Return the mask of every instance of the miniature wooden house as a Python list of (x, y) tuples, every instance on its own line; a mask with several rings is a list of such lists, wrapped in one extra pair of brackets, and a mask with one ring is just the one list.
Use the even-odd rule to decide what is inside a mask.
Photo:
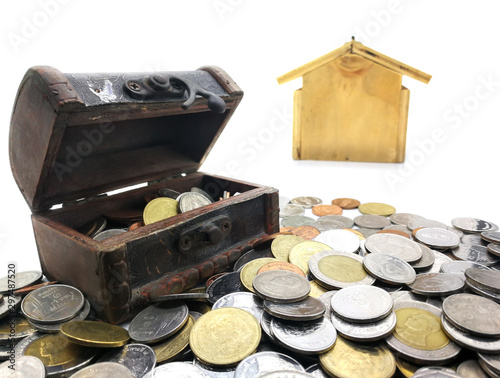
[(366, 47), (353, 39), (341, 47), (278, 78), (278, 83), (282, 84), (302, 76), (304, 86), (294, 92), (293, 137), (293, 158), (300, 160), (321, 160), (383, 162), (404, 163), (409, 99), (409, 90), (402, 85), (402, 74), (425, 83), (430, 82), (431, 76), (427, 74)]

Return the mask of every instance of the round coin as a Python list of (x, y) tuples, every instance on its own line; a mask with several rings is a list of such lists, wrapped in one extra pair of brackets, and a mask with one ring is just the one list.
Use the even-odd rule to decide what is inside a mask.
[[(99, 358), (98, 363), (109, 362), (115, 362), (125, 366), (129, 369), (133, 377), (138, 378), (142, 377), (146, 374), (153, 370), (156, 364), (156, 355), (152, 348), (143, 344), (128, 344), (120, 348), (115, 348)], [(115, 374), (112, 378), (116, 376)]]
[(288, 262), (288, 256), (292, 248), (296, 245), (305, 241), (304, 239), (298, 236), (292, 235), (281, 235), (274, 239), (271, 245), (271, 250), (273, 255), (277, 259), (281, 261)]
[(147, 225), (174, 216), (178, 214), (178, 203), (175, 199), (164, 197), (154, 199), (147, 204), (144, 210), (143, 219), (145, 225)]
[(313, 255), (309, 261), (309, 268), (311, 273), (318, 282), (329, 289), (339, 289), (355, 285), (370, 285), (374, 283), (374, 278), (367, 274), (362, 265), (363, 259), (357, 255), (331, 251), (323, 251)]
[(42, 279), (42, 272), (38, 271), (27, 271), (15, 273), (15, 279), (9, 278), (8, 276), (0, 278), (0, 294), (2, 294), (18, 289), (35, 284)]
[(28, 320), (23, 317), (17, 316), (9, 316), (9, 317), (0, 321), (0, 345), (7, 344), (13, 344), (18, 342), (24, 338), (31, 335), (37, 331), (29, 324)]
[(300, 268), (299, 269), (296, 265), (286, 262), (282, 261), (278, 261), (276, 262), (272, 262), (267, 264), (263, 266), (258, 270), (257, 274), (259, 274), (266, 271), (277, 270), (283, 270), (292, 272), (300, 275), (304, 277), (305, 277), (305, 275)]
[(489, 368), (497, 374), (500, 374), (500, 355), (485, 354), (479, 353), (478, 354), (479, 360), (486, 364)]
[(246, 311), (251, 314), (260, 322), (264, 312), (262, 300), (256, 295), (251, 293), (245, 292), (238, 292), (234, 293), (231, 293), (224, 296), (217, 300), (212, 307), (212, 311), (219, 308), (225, 308), (229, 307), (238, 308)]
[(287, 304), (271, 302), (272, 301), (264, 301), (264, 307), (265, 311), (274, 316), (281, 319), (299, 321), (306, 321), (318, 319), (324, 315), (326, 308), (324, 304), (319, 300), (310, 296), (301, 301)]
[(314, 206), (318, 205), (322, 203), (322, 200), (316, 197), (310, 197), (305, 196), (301, 197), (297, 197), (291, 200), (292, 204), (298, 205), (308, 209), (312, 208)]
[(63, 322), (71, 319), (77, 315), (84, 305), (84, 295), (77, 289), (67, 285), (57, 284), (54, 285), (42, 287), (33, 291), (26, 295), (21, 304), (21, 308), (25, 316), (31, 321), (40, 323), (51, 324)]
[(272, 335), (286, 348), (294, 352), (302, 354), (317, 354), (324, 353), (333, 347), (337, 336), (337, 332), (329, 319), (323, 317), (317, 320), (306, 322), (288, 322), (274, 317), (271, 322)]
[(396, 209), (392, 206), (387, 204), (374, 202), (372, 203), (365, 203), (361, 204), (358, 206), (358, 210), (363, 214), (367, 214), (385, 216), (389, 216), (395, 213)]
[(235, 365), (240, 361), (247, 357), (255, 351), (261, 339), (261, 328), (259, 323), (254, 316), (243, 310), (235, 308), (220, 308), (204, 314), (195, 324), (190, 335), (190, 347), (197, 358), (202, 362), (208, 365), (225, 366)]
[(463, 290), (465, 283), (462, 278), (454, 274), (438, 273), (424, 273), (416, 276), (416, 278), (414, 282), (408, 285), (411, 291), (417, 294), (428, 296), (445, 296), (461, 292)]
[(144, 378), (173, 378), (171, 377), (180, 378), (207, 378), (207, 377), (199, 366), (195, 366), (192, 362), (170, 362), (157, 367), (151, 372), (144, 376)]
[(336, 205), (317, 205), (313, 207), (312, 208), (312, 213), (315, 215), (320, 216), (318, 217), (329, 215), (342, 215), (343, 211), (344, 210), (340, 207)]
[(378, 215), (365, 214), (367, 215), (361, 215), (354, 218), (354, 222), (358, 227), (362, 228), (377, 229), (381, 229), (391, 225), (391, 221), (388, 218)]
[(280, 207), (280, 217), (283, 218), (295, 216), (300, 216), (304, 215), (305, 211), (304, 207), (297, 205), (291, 204), (287, 204), (282, 207)]
[(357, 323), (364, 323), (377, 321), (386, 317), (391, 313), (393, 305), (393, 300), (389, 293), (382, 289), (372, 286), (361, 285), (348, 287), (340, 290), (332, 298), (331, 304), (332, 310), (336, 315), (345, 320)]
[(106, 323), (95, 321), (75, 321), (63, 324), (60, 328), (60, 334), (73, 343), (80, 345), (87, 346), (105, 348), (112, 348), (122, 346), (126, 344), (130, 338), (128, 332), (124, 328)]
[(465, 276), (467, 280), (472, 281), (472, 283), (476, 285), (498, 293), (500, 293), (500, 271), (473, 268), (465, 270)]
[(255, 276), (252, 283), (255, 293), (265, 300), (269, 300), (280, 303), (288, 303), (297, 302), (306, 298), (310, 291), (310, 285), (306, 278), (293, 272), (281, 270), (274, 270), (263, 272)]
[(43, 363), (39, 358), (32, 356), (21, 356), (14, 359), (15, 363), (14, 364), (10, 361), (3, 362), (0, 366), (0, 377), (15, 377), (20, 378), (24, 377), (29, 378), (42, 378), (46, 376), (46, 371), (45, 367)]
[(137, 342), (149, 344), (158, 342), (165, 339), (178, 331), (184, 325), (188, 318), (189, 312), (187, 305), (182, 302), (163, 302), (148, 307), (135, 316), (131, 322), (129, 328), (130, 337)]
[(115, 362), (100, 362), (84, 368), (71, 376), (74, 378), (113, 378), (117, 377), (124, 378), (134, 378), (139, 377), (132, 373), (128, 367), (119, 363)]
[[(46, 333), (58, 333), (61, 325), (65, 323), (60, 323), (48, 324), (32, 322), (30, 320), (30, 325), (38, 331)], [(74, 321), (85, 320), (89, 314), (91, 309), (90, 304), (86, 298), (83, 308), (71, 319), (68, 321)]]
[(331, 321), (338, 333), (347, 339), (355, 341), (370, 342), (383, 339), (392, 333), (396, 325), (396, 316), (394, 312), (391, 312), (388, 316), (376, 322), (364, 323), (356, 323), (344, 320), (333, 313), (331, 315)]
[(314, 227), (310, 226), (299, 226), (301, 227), (296, 227), (291, 230), (292, 234), (300, 237), (306, 240), (306, 241), (314, 239), (314, 238), (320, 234), (320, 231)]
[(299, 267), (306, 275), (309, 274), (309, 270), (308, 263), (310, 258), (315, 254), (322, 251), (327, 250), (331, 250), (332, 248), (325, 244), (315, 241), (308, 241), (306, 242), (300, 243), (294, 246), (290, 251), (288, 258), (291, 263)]
[(448, 230), (440, 228), (423, 228), (418, 230), (415, 234), (415, 238), (420, 242), (432, 248), (441, 249), (445, 249), (457, 247), (460, 243), (460, 238), (454, 233)]
[(315, 227), (320, 231), (324, 231), (330, 229), (341, 229), (350, 228), (354, 225), (354, 221), (347, 217), (339, 215), (328, 215), (319, 218), (313, 225)]
[(466, 261), (452, 261), (443, 264), (440, 268), (440, 272), (443, 273), (455, 274), (466, 280), (465, 273), (466, 269), (475, 268), (485, 270), (489, 270), (489, 268), (477, 263)]
[(360, 201), (356, 200), (357, 199), (345, 198), (338, 198), (331, 201), (331, 205), (336, 205), (344, 209), (353, 209), (357, 208), (360, 204)]
[(442, 316), (441, 319), (442, 328), (447, 335), (456, 343), (471, 350), (479, 353), (496, 354), (500, 353), (500, 338), (487, 338), (473, 335), (462, 331), (458, 328), (453, 325), (445, 316)]
[(488, 378), (488, 375), (484, 371), (479, 364), (477, 360), (466, 360), (458, 366), (456, 371), (459, 377), (466, 378)]
[[(213, 197), (208, 194), (207, 192), (200, 188), (196, 187), (192, 187), (190, 190), (191, 192), (195, 192), (202, 195), (207, 198), (210, 202), (212, 202), (214, 201)], [(181, 194), (179, 193), (176, 198)]]
[(461, 244), (456, 248), (452, 249), (453, 255), (458, 259), (466, 261), (470, 261), (478, 263), (487, 266), (491, 266), (496, 264), (500, 262), (500, 257), (492, 254), (488, 251), (487, 247), (482, 245), (468, 244)]
[(364, 378), (368, 377), (375, 378), (389, 378), (395, 373), (396, 367), (396, 362), (394, 356), (383, 344), (365, 345), (350, 341), (338, 336), (334, 347), (319, 357), (321, 366), (331, 377), (348, 378)]
[(487, 251), (492, 254), (496, 256), (500, 257), (500, 244), (493, 243), (489, 243), (487, 246)]
[(461, 217), (463, 218), (454, 218), (452, 221), (452, 225), (456, 228), (460, 230), (465, 232), (476, 233), (481, 233), (485, 231), (498, 231), (498, 226), (490, 222), (489, 222), (476, 218)]
[(410, 219), (407, 224), (407, 227), (412, 231), (419, 228), (440, 228), (447, 229), (448, 227), (447, 225), (441, 222), (429, 219)]
[(291, 227), (310, 226), (312, 225), (316, 222), (313, 218), (305, 216), (288, 216), (290, 217), (282, 218), (281, 222), (281, 226), (284, 227)]
[(158, 191), (158, 195), (162, 197), (170, 198), (175, 200), (181, 193), (178, 192), (178, 191), (168, 188), (160, 188)]
[(407, 226), (410, 221), (417, 221), (425, 219), (424, 217), (417, 215), (409, 213), (393, 213), (389, 218), (392, 222), (398, 225), (400, 225)]
[(416, 371), (412, 377), (415, 378), (461, 378), (453, 369), (449, 368), (436, 366), (426, 367), (420, 368)]
[(418, 245), (422, 252), (422, 258), (416, 262), (412, 263), (411, 265), (415, 271), (423, 271), (432, 267), (436, 260), (435, 255), (432, 250), (428, 247), (422, 244), (418, 244)]
[(98, 233), (93, 236), (93, 239), (97, 241), (103, 241), (110, 238), (124, 233), (128, 231), (125, 229), (109, 229)]
[(179, 209), (181, 213), (183, 213), (205, 206), (210, 205), (213, 201), (205, 196), (199, 193), (195, 192), (185, 192), (180, 195), (177, 199)]
[(416, 275), (415, 271), (411, 265), (397, 257), (385, 254), (378, 253), (376, 254), (370, 254), (364, 257), (363, 261), (363, 265), (370, 274), (383, 282), (394, 285), (410, 284), (415, 281)]
[(500, 232), (496, 231), (484, 231), (482, 232), (481, 233), (481, 238), (487, 242), (489, 243), (493, 243), (500, 244)]
[(241, 271), (242, 267), (247, 263), (253, 260), (255, 260), (261, 258), (274, 257), (270, 248), (265, 248), (267, 249), (258, 250), (252, 249), (242, 255), (235, 263), (233, 267), (233, 271)]
[(321, 233), (321, 234), (314, 238), (314, 241), (324, 243), (322, 244), (328, 245), (332, 249), (339, 252), (354, 253), (359, 249), (360, 245), (360, 240), (358, 236), (351, 232), (343, 229), (337, 229), (333, 230), (328, 230)]
[(278, 261), (273, 258), (258, 258), (260, 259), (253, 260), (244, 265), (240, 273), (240, 279), (244, 287), (249, 291), (254, 292), (253, 285), (253, 280), (256, 276), (260, 268), (268, 263)]
[[(151, 346), (156, 356), (156, 361), (158, 364), (172, 361), (178, 357), (187, 347), (189, 344), (189, 338), (190, 334), (195, 322), (191, 312), (188, 319), (184, 326), (175, 334), (159, 343), (157, 343)], [(198, 319), (202, 316), (200, 313)]]
[(208, 299), (209, 303), (215, 303), (219, 299), (225, 295), (235, 292), (244, 291), (245, 289), (241, 281), (240, 276), (240, 272), (233, 272), (224, 275), (214, 280), (207, 289)]
[(406, 238), (411, 239), (411, 236), (407, 233), (403, 231), (391, 229), (384, 229), (376, 232), (378, 233), (382, 233), (393, 234), (405, 237)]
[(372, 253), (382, 253), (397, 257), (409, 263), (418, 261), (422, 256), (422, 251), (418, 245), (418, 244), (402, 236), (389, 234), (374, 234), (367, 238), (365, 242), (365, 248)]
[(439, 273), (440, 271), (440, 267), (445, 263), (453, 261), (452, 259), (443, 253), (436, 251), (431, 249), (431, 251), (434, 255), (435, 259), (434, 263), (429, 269), (424, 272), (429, 273)]
[(291, 357), (281, 353), (271, 352), (259, 352), (251, 355), (242, 360), (238, 365), (234, 373), (234, 378), (260, 377), (265, 374), (281, 370), (294, 370), (302, 372), (305, 371), (301, 364)]

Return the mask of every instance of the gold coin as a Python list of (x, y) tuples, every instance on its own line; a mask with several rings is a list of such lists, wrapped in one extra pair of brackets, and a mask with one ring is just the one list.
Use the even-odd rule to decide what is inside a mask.
[(252, 283), (254, 278), (257, 274), (258, 270), (263, 266), (267, 264), (272, 262), (276, 262), (277, 260), (273, 258), (260, 258), (251, 261), (245, 264), (241, 270), (240, 275), (240, 279), (242, 283), (249, 291), (254, 292)]
[(27, 319), (19, 316), (4, 318), (0, 323), (0, 345), (8, 341), (13, 342), (19, 340), (24, 337), (33, 334), (37, 330), (32, 326), (31, 326)]
[(194, 311), (203, 314), (207, 312), (211, 311), (211, 306), (205, 301), (197, 301), (189, 300), (191, 301), (186, 301), (189, 311)]
[(367, 274), (363, 267), (362, 263), (352, 258), (344, 256), (334, 255), (332, 256), (327, 256), (318, 261), (318, 265), (319, 271), (329, 278), (336, 281), (343, 282), (358, 282), (366, 278)]
[(396, 209), (392, 206), (387, 204), (381, 203), (377, 203), (373, 202), (375, 203), (365, 203), (358, 206), (358, 210), (363, 214), (367, 214), (385, 216), (389, 216), (395, 213)]
[(357, 343), (349, 341), (337, 335), (337, 339), (333, 348), (329, 351), (319, 356), (320, 364), (325, 371), (331, 376), (342, 378), (364, 378), (368, 377), (373, 378), (381, 378), (390, 377), (395, 373), (396, 367), (396, 361), (390, 350), (381, 344), (374, 344), (370, 345)]
[(415, 373), (420, 367), (404, 360), (396, 357), (396, 364), (398, 369), (404, 376), (408, 378), (413, 376)]
[(422, 309), (405, 307), (395, 310), (397, 320), (396, 327), (393, 334), (399, 341), (411, 347), (422, 350), (437, 350), (443, 348), (449, 343), (449, 339), (443, 331), (441, 325), (441, 321), (438, 316), (428, 311)]
[(275, 258), (281, 261), (288, 262), (288, 256), (292, 248), (296, 245), (305, 241), (307, 241), (299, 236), (291, 235), (281, 235), (274, 239), (271, 245), (271, 251)]
[(73, 343), (86, 346), (97, 347), (119, 347), (126, 344), (130, 338), (127, 330), (118, 326), (96, 321), (73, 321), (62, 324), (60, 328), (60, 333), (70, 341)]
[(254, 352), (259, 344), (261, 337), (261, 328), (259, 323), (255, 317), (246, 311), (236, 308), (220, 308), (205, 314), (196, 321), (190, 335), (189, 343), (192, 350), (196, 357), (202, 362), (208, 365), (215, 366), (233, 366)]
[(85, 348), (79, 345), (70, 342), (59, 334), (47, 334), (31, 343), (26, 349), (24, 353), (25, 355), (32, 356), (39, 358), (46, 367), (50, 367), (70, 364), (72, 361), (77, 360), (89, 354), (89, 348)]
[(182, 352), (189, 344), (189, 337), (195, 322), (192, 316), (189, 316), (186, 323), (179, 332), (158, 344), (152, 347), (156, 355), (157, 363), (170, 362)]
[(152, 200), (146, 206), (144, 210), (143, 216), (144, 224), (146, 225), (174, 216), (178, 214), (178, 202), (173, 199), (164, 197), (160, 197)]
[(349, 231), (357, 235), (360, 240), (364, 240), (366, 239), (362, 233), (357, 230), (351, 229), (342, 229), (345, 230)]
[(308, 263), (311, 257), (315, 254), (322, 251), (327, 250), (332, 250), (332, 248), (323, 243), (312, 241), (308, 241), (295, 245), (292, 249), (288, 257), (290, 262), (296, 265), (307, 275), (309, 274), (309, 270)]
[(309, 282), (311, 287), (311, 289), (309, 295), (310, 296), (316, 298), (318, 298), (323, 294), (329, 291), (329, 290), (319, 285), (317, 281), (315, 280)]

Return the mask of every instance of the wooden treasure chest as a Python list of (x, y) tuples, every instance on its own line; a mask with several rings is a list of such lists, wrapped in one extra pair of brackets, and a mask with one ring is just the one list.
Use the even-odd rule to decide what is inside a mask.
[[(212, 275), (227, 269), (256, 241), (279, 230), (278, 190), (272, 188), (199, 172), (200, 167), (241, 100), (244, 93), (222, 69), (210, 65), (193, 71), (128, 74), (64, 74), (53, 67), (30, 68), (21, 82), (13, 110), (10, 132), (10, 159), (14, 178), (33, 213), (32, 220), (42, 270), (47, 278), (77, 287), (85, 294), (99, 317), (112, 323), (118, 323), (130, 318), (160, 295), (182, 292), (197, 285)], [(164, 190), (170, 193), (189, 193), (194, 187), (212, 198), (208, 203), (142, 226), (128, 227), (127, 221), (140, 221), (144, 207)], [(100, 241), (89, 236), (101, 219), (124, 231)]]

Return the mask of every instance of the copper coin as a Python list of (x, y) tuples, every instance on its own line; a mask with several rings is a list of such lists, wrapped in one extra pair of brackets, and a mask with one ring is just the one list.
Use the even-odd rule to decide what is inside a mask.
[(356, 200), (357, 199), (345, 198), (338, 198), (331, 201), (331, 205), (336, 205), (344, 209), (353, 209), (357, 208), (360, 204), (360, 201)]
[(319, 230), (312, 226), (299, 226), (301, 227), (297, 227), (292, 230), (291, 231), (292, 234), (300, 237), (306, 240), (311, 240), (313, 239), (320, 234)]
[(286, 233), (288, 232), (292, 232), (296, 227), (281, 227), (280, 230), (280, 232)]
[(275, 261), (277, 262), (272, 262), (267, 264), (263, 266), (257, 271), (257, 275), (263, 272), (273, 270), (281, 270), (290, 271), (298, 274), (304, 277), (305, 277), (305, 275), (301, 269), (297, 266), (293, 264), (287, 262), (281, 261)]
[(292, 233), (290, 232), (281, 232), (280, 230), (280, 232), (265, 236), (261, 238), (254, 243), (253, 242), (252, 248), (255, 250), (262, 250), (270, 248), (271, 246), (272, 241), (277, 237), (281, 235), (292, 235)]
[(143, 222), (141, 221), (137, 222), (136, 222), (129, 226), (128, 231), (131, 231), (139, 228), (143, 226)]
[(321, 217), (321, 216), (330, 215), (340, 215), (343, 213), (343, 209), (339, 206), (335, 205), (317, 205), (312, 208), (313, 215), (314, 214)]
[(207, 279), (206, 283), (206, 287), (208, 288), (212, 282), (221, 277), (229, 273), (227, 272), (222, 272), (224, 273), (219, 273), (214, 275)]
[(386, 233), (398, 235), (403, 236), (409, 239), (410, 239), (410, 235), (409, 237), (408, 233), (398, 230), (390, 229), (386, 229), (376, 232), (379, 233)]
[(17, 296), (19, 295), (23, 295), (27, 294), (32, 291), (41, 287), (52, 285), (58, 283), (58, 281), (53, 281), (49, 282), (46, 282), (31, 286), (25, 287), (24, 287), (13, 292), (13, 294)]

